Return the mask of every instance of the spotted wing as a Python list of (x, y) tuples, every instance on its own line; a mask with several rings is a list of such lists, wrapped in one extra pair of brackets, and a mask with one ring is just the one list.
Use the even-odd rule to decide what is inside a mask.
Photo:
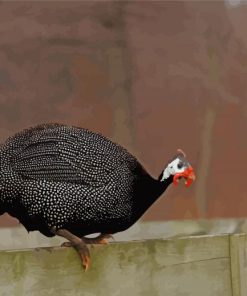
[(112, 174), (116, 175), (116, 171), (122, 164), (127, 162), (132, 163), (136, 160), (121, 147), (102, 136), (83, 129), (58, 125), (48, 125), (25, 131), (10, 139), (9, 144), (13, 149), (11, 160), (11, 167), (24, 178), (40, 180), (40, 179), (58, 182), (65, 182), (88, 185), (97, 187), (102, 186), (110, 182)]

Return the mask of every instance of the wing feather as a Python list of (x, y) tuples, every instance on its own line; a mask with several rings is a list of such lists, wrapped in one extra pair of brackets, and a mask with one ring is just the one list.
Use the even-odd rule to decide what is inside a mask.
[[(11, 167), (25, 178), (36, 179), (42, 179), (59, 182), (66, 182), (78, 184), (89, 185), (96, 187), (106, 185), (110, 180), (111, 176), (115, 171), (127, 158), (134, 159), (126, 150), (100, 135), (96, 134), (84, 129), (56, 125), (50, 127), (33, 129), (29, 132), (27, 131), (18, 135), (10, 142), (15, 149), (11, 159)], [(21, 140), (21, 145), (12, 144)]]

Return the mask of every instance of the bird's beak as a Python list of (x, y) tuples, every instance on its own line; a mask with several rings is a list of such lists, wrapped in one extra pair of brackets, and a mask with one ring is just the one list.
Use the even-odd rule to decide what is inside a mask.
[(187, 168), (184, 172), (176, 174), (175, 176), (174, 174), (173, 181), (174, 185), (177, 185), (178, 184), (178, 180), (183, 177), (184, 179), (185, 177), (185, 186), (188, 187), (190, 186), (193, 181), (195, 181), (196, 178), (195, 173), (192, 167), (191, 166)]

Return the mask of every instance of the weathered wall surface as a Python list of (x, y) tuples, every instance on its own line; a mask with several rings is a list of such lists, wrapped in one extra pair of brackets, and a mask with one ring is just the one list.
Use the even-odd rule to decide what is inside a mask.
[[(85, 273), (82, 268), (80, 259), (72, 248), (45, 248), (11, 251), (0, 251), (0, 258), (1, 262), (0, 273), (1, 296), (14, 295), (78, 295), (128, 295), (132, 296), (143, 295), (156, 296), (160, 295), (179, 296), (195, 296), (199, 294), (203, 296), (219, 295), (232, 296), (244, 296), (244, 293), (232, 293), (231, 277), (232, 278), (228, 236), (187, 238), (167, 241), (160, 239), (118, 244), (114, 243), (107, 246), (96, 246), (90, 248), (92, 263), (91, 268)], [(240, 290), (238, 282), (240, 275), (246, 276), (238, 266), (237, 257), (235, 268), (236, 291)], [(240, 253), (236, 251), (236, 257)]]
[[(166, 162), (178, 147), (184, 148), (197, 172), (197, 182), (188, 190), (183, 187), (169, 189), (165, 198), (159, 200), (146, 215), (145, 219), (162, 219), (245, 216), (247, 211), (247, 201), (245, 189), (245, 174), (247, 141), (245, 135), (247, 116), (247, 70), (245, 66), (247, 39), (245, 32), (247, 5), (230, 6), (224, 2), (199, 1), (173, 2), (162, 1), (148, 2), (135, 1), (127, 2), (25, 2), (0, 2), (0, 140), (21, 129), (42, 122), (59, 122), (86, 127), (101, 132), (119, 142), (135, 153), (153, 175), (158, 175)], [(2, 218), (1, 223), (16, 223)]]
[(246, 234), (236, 234), (234, 235), (200, 236), (166, 240), (160, 239), (120, 243), (113, 243), (106, 246), (89, 246), (91, 254), (92, 264), (86, 273), (82, 270), (81, 261), (73, 248), (44, 248), (0, 251), (0, 274), (1, 296), (10, 295), (93, 295), (144, 295), (195, 296), (199, 295), (204, 296), (246, 296), (247, 288), (246, 280), (247, 270), (245, 262), (247, 249)]

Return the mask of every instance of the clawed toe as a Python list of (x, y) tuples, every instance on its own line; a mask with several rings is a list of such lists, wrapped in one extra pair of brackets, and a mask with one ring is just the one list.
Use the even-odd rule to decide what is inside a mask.
[(81, 257), (82, 263), (85, 269), (85, 271), (87, 271), (89, 267), (91, 262), (90, 259), (90, 253), (88, 248), (84, 242), (82, 241), (83, 242), (74, 245), (74, 247), (77, 251), (80, 257)]
[(83, 237), (81, 238), (84, 243), (87, 244), (109, 244), (108, 239), (112, 239), (114, 240), (113, 236), (110, 234), (100, 234), (100, 235), (94, 238)]
[(108, 233), (105, 237), (108, 239), (113, 239), (111, 240), (115, 241), (115, 237), (114, 239), (113, 235), (109, 234)]
[[(82, 261), (82, 263), (85, 269), (85, 271), (87, 271), (89, 267), (91, 262), (90, 259), (90, 253), (88, 248), (83, 240), (76, 236), (72, 234), (72, 233), (65, 229), (60, 229), (56, 231), (55, 230), (55, 234), (65, 238), (69, 240), (68, 242), (65, 242), (60, 246), (65, 247), (74, 247), (78, 253)], [(50, 230), (53, 231), (54, 231), (54, 229)]]
[(84, 256), (82, 259), (83, 264), (85, 271), (85, 273), (88, 269), (91, 263), (90, 257), (88, 256)]
[(98, 236), (94, 238), (90, 238), (84, 237), (80, 238), (72, 234), (72, 233), (65, 229), (60, 229), (56, 230), (56, 228), (52, 226), (51, 231), (51, 232), (62, 237), (63, 237), (68, 240), (67, 242), (63, 242), (60, 247), (74, 247), (78, 253), (82, 261), (82, 263), (85, 269), (85, 271), (87, 271), (91, 263), (89, 249), (86, 244), (108, 244), (108, 239), (114, 239), (112, 235), (110, 234), (102, 234), (102, 233)]
[(99, 238), (97, 243), (102, 244), (108, 244), (109, 243), (108, 240), (110, 239), (115, 240), (113, 236), (110, 234), (103, 234), (102, 233), (101, 238)]
[(80, 242), (74, 243), (70, 242), (66, 242), (62, 243), (61, 247), (74, 247), (78, 253), (82, 261), (82, 263), (85, 269), (85, 271), (87, 271), (90, 265), (90, 253), (88, 248), (84, 242), (82, 241)]

